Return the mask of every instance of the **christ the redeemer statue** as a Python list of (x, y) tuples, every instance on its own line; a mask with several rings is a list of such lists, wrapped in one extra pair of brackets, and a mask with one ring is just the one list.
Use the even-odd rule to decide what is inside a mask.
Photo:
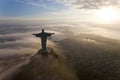
[(41, 39), (42, 52), (47, 52), (46, 49), (47, 36), (48, 37), (50, 36), (55, 33), (48, 33), (44, 32), (44, 29), (42, 29), (42, 32), (37, 34), (32, 34), (36, 36), (36, 37), (40, 37)]

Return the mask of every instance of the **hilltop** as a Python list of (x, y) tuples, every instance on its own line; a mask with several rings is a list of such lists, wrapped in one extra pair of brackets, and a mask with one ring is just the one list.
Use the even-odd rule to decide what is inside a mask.
[(48, 53), (42, 53), (41, 50), (38, 51), (36, 55), (32, 56), (29, 63), (28, 64), (23, 66), (20, 71), (21, 72), (17, 73), (13, 80), (77, 80), (77, 77), (73, 71), (65, 65), (65, 62), (63, 62), (52, 48), (48, 48), (49, 52), (48, 50)]

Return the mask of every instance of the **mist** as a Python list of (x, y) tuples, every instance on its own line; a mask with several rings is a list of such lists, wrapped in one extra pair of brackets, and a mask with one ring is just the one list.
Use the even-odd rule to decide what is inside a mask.
[[(97, 80), (97, 79), (104, 80), (119, 80), (119, 76), (120, 72), (119, 70), (120, 64), (119, 66), (120, 58), (120, 54), (119, 46), (120, 48), (120, 43), (119, 39), (120, 39), (119, 33), (120, 35), (119, 28), (120, 23), (114, 24), (102, 24), (86, 22), (55, 22), (48, 22), (46, 21), (45, 23), (39, 22), (41, 23), (34, 24), (34, 22), (29, 24), (26, 24), (19, 22), (19, 24), (7, 23), (8, 24), (0, 23), (0, 60), (1, 72), (4, 68), (11, 66), (13, 66), (19, 64), (23, 65), (27, 61), (29, 60), (31, 56), (35, 55), (40, 48), (41, 43), (39, 38), (34, 37), (32, 34), (35, 33), (39, 33), (44, 28), (46, 32), (54, 32), (55, 34), (54, 36), (50, 37), (47, 43), (48, 43), (47, 47), (51, 47), (56, 50), (56, 53), (59, 54), (65, 58), (66, 65), (71, 67), (71, 68), (74, 72), (74, 73), (79, 79), (84, 80), (88, 79)], [(8, 73), (4, 73), (4, 78), (7, 74)], [(2, 80), (3, 74), (3, 73), (0, 74), (2, 75), (1, 80)], [(10, 63), (14, 63), (14, 65), (12, 64)]]

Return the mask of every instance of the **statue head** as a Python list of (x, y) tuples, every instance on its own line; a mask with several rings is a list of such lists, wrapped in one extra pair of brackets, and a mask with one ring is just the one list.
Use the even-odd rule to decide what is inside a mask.
[(42, 33), (44, 33), (44, 29), (42, 29)]

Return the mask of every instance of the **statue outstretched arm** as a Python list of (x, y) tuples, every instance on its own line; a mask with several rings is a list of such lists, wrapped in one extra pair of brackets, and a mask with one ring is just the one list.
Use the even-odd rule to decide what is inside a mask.
[(48, 36), (50, 36), (56, 33), (47, 33)]
[(40, 34), (31, 34), (37, 37), (40, 37), (42, 35)]

